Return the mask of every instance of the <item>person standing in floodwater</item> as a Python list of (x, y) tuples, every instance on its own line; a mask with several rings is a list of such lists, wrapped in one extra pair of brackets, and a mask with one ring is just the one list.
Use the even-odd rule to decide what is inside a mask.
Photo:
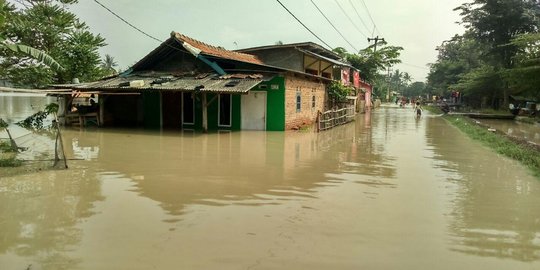
[(420, 106), (420, 102), (416, 102), (415, 105), (414, 109), (416, 112), (416, 118), (420, 118), (422, 113), (422, 107)]

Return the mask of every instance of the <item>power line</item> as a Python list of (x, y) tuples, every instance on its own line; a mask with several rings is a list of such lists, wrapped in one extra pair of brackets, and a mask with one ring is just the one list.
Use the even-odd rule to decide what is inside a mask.
[(374, 43), (374, 54), (376, 51), (378, 42), (380, 41), (385, 42), (384, 38), (379, 38), (379, 36), (378, 36), (374, 38), (369, 38), (369, 37), (367, 38), (368, 42), (371, 42), (373, 39)]
[(94, 1), (119, 19), (131, 27), (150, 38), (155, 40), (161, 43), (163, 43), (163, 41), (145, 32), (127, 21), (110, 9), (98, 1), (96, 0), (94, 0)]
[(372, 23), (374, 27), (374, 31), (372, 32), (372, 36), (376, 29), (379, 35), (381, 35), (381, 34), (376, 25), (373, 19), (373, 17), (372, 17), (368, 7), (367, 6), (364, 0), (361, 0), (363, 4), (363, 5), (365, 8)]
[(345, 11), (341, 5), (337, 0), (334, 0), (334, 1), (339, 7), (343, 13), (348, 19), (354, 27), (355, 27), (357, 31), (365, 37), (368, 38), (368, 36), (364, 34), (352, 20), (350, 17)]
[(369, 34), (370, 30), (369, 27), (366, 25), (364, 21), (361, 17), (358, 11), (354, 5), (353, 4), (351, 0), (349, 0), (350, 5), (354, 8), (353, 9), (361, 22), (368, 32)]
[(355, 46), (350, 43), (345, 37), (334, 25), (322, 11), (315, 3), (313, 0), (310, 0), (311, 2), (321, 14), (328, 22), (336, 31), (354, 50), (356, 52), (360, 51), (359, 50), (355, 48)]
[(159, 42), (168, 47), (177, 51), (184, 52), (180, 48), (173, 46), (151, 35), (147, 33), (130, 23), (119, 15), (101, 3), (97, 0), (94, 0), (94, 1), (112, 14), (123, 22), (144, 35), (154, 40)]
[(334, 49), (319, 37), (310, 29), (295, 16), (280, 0), (275, 0), (294, 18), (307, 30), (320, 41), (327, 46), (330, 50)]
[(401, 62), (401, 64), (412, 67), (420, 69), (429, 70), (429, 68), (420, 66), (407, 63)]

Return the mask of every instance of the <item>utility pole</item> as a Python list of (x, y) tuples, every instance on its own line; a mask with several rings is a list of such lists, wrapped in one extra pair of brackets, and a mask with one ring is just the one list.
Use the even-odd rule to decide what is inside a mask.
[(377, 43), (380, 41), (384, 42), (385, 41), (384, 38), (379, 38), (379, 36), (374, 37), (376, 38), (367, 38), (368, 42), (374, 41), (374, 52), (376, 52), (377, 47)]
[(386, 99), (388, 103), (390, 100), (390, 92), (391, 78), (391, 74), (392, 70), (389, 66), (388, 69), (387, 81), (388, 82), (387, 87), (387, 92)]

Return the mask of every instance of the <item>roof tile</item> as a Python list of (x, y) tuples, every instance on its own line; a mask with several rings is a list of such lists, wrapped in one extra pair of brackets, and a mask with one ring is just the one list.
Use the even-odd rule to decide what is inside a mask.
[(200, 50), (203, 53), (207, 55), (223, 58), (242, 62), (246, 62), (256, 64), (265, 64), (258, 57), (254, 55), (236, 52), (213, 46), (194, 39), (192, 38), (176, 32), (170, 34), (180, 41), (185, 42)]

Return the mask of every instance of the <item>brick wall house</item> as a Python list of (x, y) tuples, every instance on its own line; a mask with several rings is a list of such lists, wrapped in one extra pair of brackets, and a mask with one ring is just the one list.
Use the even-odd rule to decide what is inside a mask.
[(322, 82), (307, 78), (303, 78), (299, 76), (287, 75), (285, 81), (285, 129), (297, 129), (306, 126), (312, 125), (316, 120), (318, 112), (324, 112), (327, 98), (326, 97), (326, 85)]

